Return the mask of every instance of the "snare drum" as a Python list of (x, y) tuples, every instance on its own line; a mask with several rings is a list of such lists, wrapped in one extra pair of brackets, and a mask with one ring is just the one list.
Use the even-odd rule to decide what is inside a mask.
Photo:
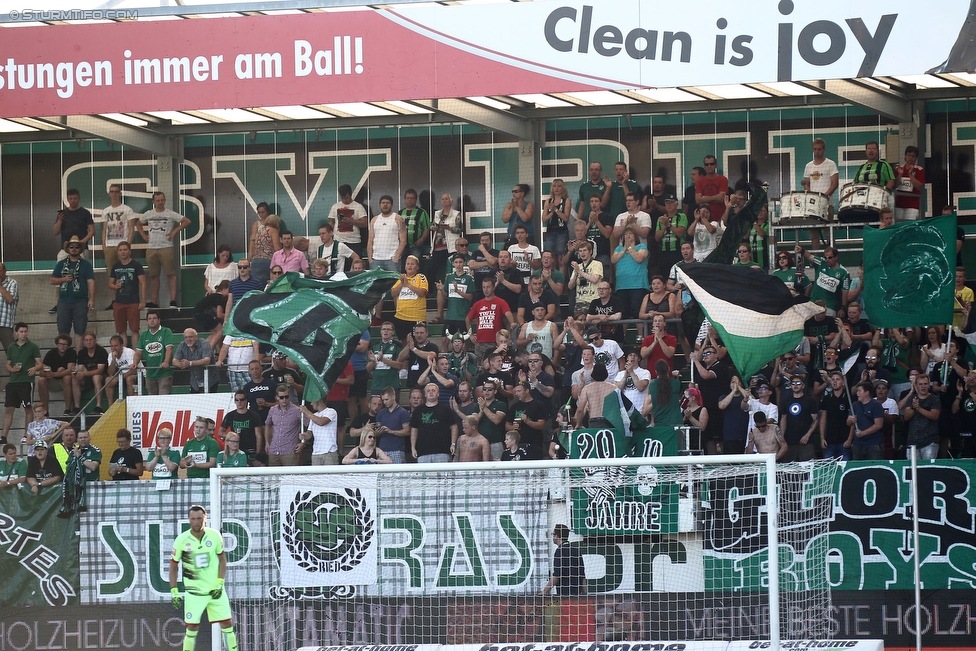
[(783, 219), (808, 219), (827, 221), (829, 217), (829, 198), (821, 192), (796, 191), (783, 194), (781, 198), (781, 215)]
[(892, 192), (881, 185), (869, 183), (849, 183), (843, 186), (840, 194), (839, 213), (854, 209), (866, 210), (875, 213), (879, 213), (883, 207), (894, 205)]

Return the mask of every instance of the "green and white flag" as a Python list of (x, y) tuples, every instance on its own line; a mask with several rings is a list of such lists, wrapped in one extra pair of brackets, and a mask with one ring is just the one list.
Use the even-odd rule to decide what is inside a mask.
[(864, 228), (864, 309), (870, 316), (872, 325), (879, 327), (907, 327), (948, 324), (952, 322), (954, 293), (956, 226), (956, 215), (952, 214), (919, 221), (901, 223), (881, 230), (869, 227)]
[(777, 356), (795, 348), (803, 335), (804, 322), (824, 309), (802, 298), (796, 299), (782, 281), (755, 268), (699, 263), (678, 268), (678, 282), (683, 284), (697, 301), (711, 324), (719, 333), (740, 376), (749, 377)]
[(354, 275), (344, 280), (317, 280), (292, 272), (283, 275), (265, 291), (252, 291), (236, 302), (227, 321), (224, 333), (233, 336), (246, 336), (280, 349), (296, 362), (307, 376), (304, 399), (309, 401), (321, 399), (344, 369), (363, 332), (370, 324), (370, 310), (392, 287), (398, 279), (398, 274), (381, 270), (371, 270)]

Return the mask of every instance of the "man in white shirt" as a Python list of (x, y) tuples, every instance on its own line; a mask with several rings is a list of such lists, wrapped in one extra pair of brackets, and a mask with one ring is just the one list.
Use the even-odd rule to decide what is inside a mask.
[(331, 207), (328, 214), (328, 220), (333, 226), (335, 230), (335, 239), (347, 245), (352, 251), (358, 255), (362, 253), (362, 246), (361, 229), (366, 227), (368, 223), (368, 213), (363, 205), (353, 200), (351, 185), (343, 184), (338, 189), (340, 200)]
[(314, 438), (312, 445), (311, 465), (338, 465), (339, 457), (337, 441), (337, 411), (326, 406), (324, 400), (313, 401), (312, 405), (317, 411), (313, 412), (304, 404), (300, 407), (302, 414), (309, 420), (308, 430), (302, 433), (301, 438), (307, 444), (309, 440)]
[[(816, 138), (812, 145), (814, 159), (806, 164), (801, 184), (805, 191), (822, 193), (828, 197), (829, 215), (833, 215), (833, 194), (838, 188), (839, 171), (835, 162), (825, 157), (826, 142), (821, 138)], [(819, 249), (821, 245), (820, 230), (815, 228), (809, 232), (814, 249)]]
[(109, 405), (114, 404), (114, 388), (118, 385), (120, 372), (125, 381), (126, 396), (135, 395), (136, 369), (134, 362), (134, 349), (124, 346), (124, 339), (117, 334), (111, 337), (110, 343), (108, 377), (105, 387)]
[(335, 237), (334, 228), (331, 223), (325, 223), (318, 228), (320, 245), (310, 246), (307, 254), (310, 267), (316, 260), (323, 259), (328, 263), (327, 276), (331, 276), (338, 271), (346, 271), (347, 264), (351, 267), (351, 261), (357, 261), (361, 259), (357, 252), (349, 246)]
[(135, 224), (138, 231), (148, 243), (146, 258), (150, 280), (151, 300), (146, 304), (147, 308), (158, 308), (160, 281), (160, 271), (167, 276), (169, 285), (170, 307), (177, 307), (176, 296), (177, 287), (173, 245), (180, 232), (190, 225), (191, 221), (166, 207), (166, 195), (158, 191), (153, 193), (153, 208), (145, 213)]
[(528, 234), (527, 228), (523, 225), (518, 225), (515, 230), (516, 243), (511, 245), (508, 250), (517, 268), (522, 275), (523, 284), (527, 285), (533, 270), (541, 269), (541, 253), (538, 247), (529, 244), (527, 240)]
[(246, 337), (236, 337), (228, 335), (223, 338), (223, 344), (218, 355), (217, 365), (221, 366), (226, 362), (228, 371), (229, 381), (233, 391), (241, 390), (251, 379), (248, 371), (249, 363), (253, 360), (260, 360), (259, 343)]
[(111, 184), (109, 188), (110, 206), (102, 210), (101, 216), (104, 223), (102, 230), (102, 242), (105, 267), (109, 271), (118, 260), (117, 249), (118, 244), (123, 241), (131, 243), (132, 239), (133, 227), (132, 223), (136, 216), (130, 207), (122, 203), (122, 189), (120, 184)]
[(641, 243), (647, 245), (647, 240), (652, 230), (653, 226), (652, 220), (649, 214), (640, 210), (640, 203), (636, 193), (628, 193), (626, 196), (626, 203), (627, 211), (618, 215), (615, 222), (612, 233), (613, 241), (622, 240), (624, 230), (629, 226), (633, 225), (637, 228)]

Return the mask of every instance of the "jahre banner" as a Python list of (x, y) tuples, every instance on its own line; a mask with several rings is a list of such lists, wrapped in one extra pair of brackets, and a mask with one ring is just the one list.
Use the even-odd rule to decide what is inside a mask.
[[(703, 4), (688, 12), (684, 5), (658, 0), (542, 0), (535, 2), (402, 7), (293, 15), (6, 28), (0, 46), (0, 117), (9, 117), (426, 99), (530, 93), (769, 82), (974, 71), (976, 49), (970, 42), (976, 19), (967, 0), (940, 0), (937, 11), (917, 2), (856, 3), (845, 0), (767, 2), (757, 11), (725, 3)], [(62, 19), (48, 11), (12, 11), (2, 18), (13, 23)], [(925, 44), (904, 56), (907, 44)]]

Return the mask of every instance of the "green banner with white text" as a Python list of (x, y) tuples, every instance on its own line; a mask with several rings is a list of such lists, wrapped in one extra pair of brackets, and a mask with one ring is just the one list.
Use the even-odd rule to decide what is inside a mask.
[(59, 607), (79, 604), (79, 541), (76, 533), (77, 515), (67, 520), (55, 517), (62, 504), (60, 485), (45, 487), (36, 495), (22, 484), (12, 487), (0, 490), (0, 578), (0, 604), (4, 607), (53, 606)]

